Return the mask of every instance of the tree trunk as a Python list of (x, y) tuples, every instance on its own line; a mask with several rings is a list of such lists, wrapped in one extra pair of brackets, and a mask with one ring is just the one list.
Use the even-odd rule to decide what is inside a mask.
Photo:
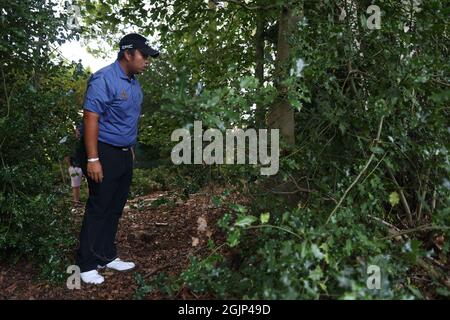
[(288, 145), (295, 145), (295, 132), (294, 111), (288, 100), (287, 94), (288, 88), (282, 84), (283, 80), (288, 76), (291, 49), (288, 41), (290, 32), (292, 32), (292, 10), (287, 3), (281, 9), (280, 15), (278, 21), (279, 28), (278, 32), (277, 51), (275, 70), (275, 84), (277, 89), (278, 95), (276, 102), (270, 109), (268, 117), (268, 124), (269, 128), (280, 129), (281, 136)]
[[(257, 13), (257, 27), (255, 37), (255, 59), (256, 63), (255, 70), (255, 76), (259, 82), (259, 86), (262, 87), (264, 83), (264, 61), (265, 39), (265, 21), (264, 10), (260, 9)], [(256, 120), (255, 118), (257, 128), (261, 128), (265, 121), (266, 106), (260, 104), (256, 106)]]

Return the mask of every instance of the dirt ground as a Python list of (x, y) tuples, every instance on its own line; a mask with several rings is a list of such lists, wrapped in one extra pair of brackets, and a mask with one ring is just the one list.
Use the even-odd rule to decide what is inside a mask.
[[(189, 196), (188, 201), (172, 200), (176, 198), (166, 192), (155, 192), (147, 196), (135, 198), (127, 203), (119, 226), (117, 238), (119, 255), (123, 260), (136, 262), (136, 267), (133, 271), (120, 273), (116, 271), (103, 269), (99, 271), (105, 278), (105, 282), (100, 285), (87, 285), (81, 282), (81, 289), (69, 290), (65, 283), (57, 285), (37, 280), (38, 271), (31, 263), (20, 262), (14, 266), (9, 266), (4, 262), (0, 262), (0, 299), (133, 299), (139, 286), (135, 278), (137, 272), (147, 283), (153, 279), (161, 272), (170, 275), (178, 274), (187, 268), (189, 262), (188, 258), (192, 255), (201, 256), (208, 253), (207, 243), (210, 238), (217, 243), (224, 240), (215, 223), (223, 214), (224, 209), (215, 207), (211, 201), (210, 191)], [(175, 296), (180, 299), (202, 299), (183, 287)], [(74, 223), (81, 224), (84, 208), (73, 208), (72, 212)], [(168, 298), (159, 292), (152, 292), (142, 297), (146, 299), (161, 299)]]

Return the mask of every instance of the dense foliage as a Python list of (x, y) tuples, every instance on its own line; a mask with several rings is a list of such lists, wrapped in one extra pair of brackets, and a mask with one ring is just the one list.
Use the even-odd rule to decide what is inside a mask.
[[(155, 281), (172, 292), (173, 287), (187, 285), (193, 292), (209, 294), (222, 298), (307, 299), (330, 298), (422, 298), (421, 292), (410, 275), (420, 267), (430, 275), (434, 296), (449, 296), (444, 269), (433, 262), (448, 255), (450, 231), (449, 124), (448, 1), (347, 0), (293, 1), (283, 0), (225, 1), (183, 0), (150, 1), (145, 7), (138, 1), (79, 1), (85, 27), (79, 31), (86, 38), (102, 37), (114, 43), (123, 35), (116, 30), (132, 30), (151, 36), (162, 52), (161, 58), (153, 61), (151, 71), (139, 77), (146, 97), (138, 141), (161, 159), (159, 168), (136, 171), (132, 195), (141, 195), (156, 189), (170, 189), (185, 197), (210, 182), (226, 187), (224, 194), (211, 199), (214, 204), (228, 211), (218, 223), (227, 240), (222, 243), (210, 243), (211, 255), (201, 258), (192, 257), (190, 267), (176, 279), (157, 277)], [(25, 57), (13, 55), (17, 62), (1, 65), (4, 82), (1, 116), (2, 144), (2, 181), (0, 249), (28, 252), (37, 248), (45, 255), (67, 230), (57, 217), (57, 197), (51, 165), (64, 152), (58, 142), (73, 122), (70, 96), (64, 93), (75, 84), (66, 79), (70, 69), (55, 64), (25, 68)], [(172, 131), (182, 127), (192, 130), (194, 120), (202, 120), (204, 128), (263, 128), (270, 126), (281, 129), (283, 137), (279, 172), (276, 176), (263, 177), (256, 166), (174, 166), (170, 161)], [(371, 290), (366, 285), (368, 265), (380, 266), (382, 276), (382, 290)], [(365, 11), (373, 3), (381, 9), (380, 29), (367, 28), (372, 14)], [(37, 32), (57, 40), (55, 21), (50, 22)], [(227, 197), (235, 191), (250, 201), (244, 205), (230, 202)], [(8, 57), (8, 35), (1, 33), (1, 57)], [(271, 121), (277, 112), (290, 121), (279, 123)], [(437, 247), (434, 242), (436, 236), (445, 239), (444, 245)], [(0, 32), (11, 32), (20, 28), (7, 25)], [(29, 232), (34, 241), (23, 241), (22, 233)], [(52, 14), (46, 8), (38, 10), (48, 17)], [(293, 136), (286, 135), (293, 120)], [(10, 14), (0, 22), (4, 24), (14, 15)], [(28, 38), (23, 40), (23, 49), (28, 48)], [(14, 82), (20, 89), (11, 94)], [(39, 86), (29, 81), (37, 76)], [(55, 76), (63, 79), (55, 84)]]
[(79, 100), (85, 85), (85, 77), (76, 73), (75, 65), (62, 61), (55, 53), (57, 45), (70, 37), (64, 25), (64, 14), (56, 20), (54, 8), (55, 3), (47, 1), (3, 1), (1, 6), (0, 35), (1, 70), (0, 111), (0, 189), (0, 259), (17, 260), (21, 258), (32, 259), (40, 263), (44, 275), (56, 279), (62, 276), (67, 262), (68, 254), (75, 242), (70, 229), (71, 224), (69, 220), (70, 204), (67, 197), (68, 186), (61, 175), (66, 173), (63, 157), (70, 154), (74, 141), (74, 130), (73, 125), (78, 116)]
[[(436, 258), (436, 252), (426, 239), (442, 233), (448, 238), (449, 215), (448, 148), (449, 144), (448, 73), (448, 3), (440, 1), (415, 2), (387, 1), (246, 1), (223, 1), (221, 6), (202, 1), (153, 1), (150, 8), (135, 7), (132, 2), (121, 8), (114, 0), (101, 4), (112, 15), (96, 16), (111, 31), (128, 11), (138, 12), (142, 20), (138, 31), (159, 35), (159, 43), (165, 54), (155, 65), (154, 71), (143, 79), (152, 103), (142, 122), (140, 142), (159, 148), (161, 156), (168, 158), (173, 144), (168, 138), (174, 129), (182, 127), (191, 128), (194, 120), (202, 120), (205, 128), (258, 127), (257, 112), (262, 109), (266, 114), (280, 97), (280, 86), (277, 82), (277, 41), (280, 13), (284, 4), (298, 18), (288, 31), (289, 61), (283, 67), (284, 97), (295, 110), (295, 146), (285, 144), (277, 177), (262, 178), (254, 167), (213, 167), (206, 180), (234, 186), (253, 200), (251, 205), (237, 212), (232, 207), (221, 225), (228, 235), (228, 246), (239, 248), (240, 263), (233, 264), (217, 250), (206, 260), (193, 259), (192, 264), (179, 280), (198, 292), (212, 292), (224, 298), (317, 298), (323, 297), (385, 298), (421, 296), (408, 277), (416, 263), (423, 266), (423, 259)], [(258, 23), (264, 20), (264, 78), (255, 75)], [(372, 263), (383, 269), (383, 291), (371, 291), (366, 288), (367, 268)], [(382, 9), (380, 29), (368, 29), (367, 24), (370, 14), (365, 11), (373, 3)], [(270, 214), (270, 227), (258, 224), (259, 215)], [(448, 292), (440, 277), (434, 279), (441, 294)], [(407, 237), (390, 236), (400, 230), (412, 230)], [(448, 241), (444, 249), (444, 256), (449, 250)]]

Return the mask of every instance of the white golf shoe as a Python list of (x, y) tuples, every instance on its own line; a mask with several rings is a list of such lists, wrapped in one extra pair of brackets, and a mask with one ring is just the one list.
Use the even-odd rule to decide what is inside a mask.
[(132, 262), (127, 262), (123, 261), (119, 258), (116, 258), (116, 259), (112, 261), (104, 266), (97, 266), (100, 268), (104, 268), (104, 267), (115, 270), (120, 271), (126, 271), (131, 270), (135, 268), (135, 264)]
[(99, 274), (97, 270), (93, 270), (89, 271), (80, 273), (80, 276), (83, 282), (89, 284), (100, 284), (104, 282), (104, 277)]

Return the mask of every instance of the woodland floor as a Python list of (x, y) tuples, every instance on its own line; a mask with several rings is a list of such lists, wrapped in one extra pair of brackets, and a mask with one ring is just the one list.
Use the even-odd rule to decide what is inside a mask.
[[(224, 237), (216, 226), (216, 222), (223, 214), (224, 209), (215, 207), (211, 202), (211, 195), (210, 191), (193, 195), (186, 201), (179, 200), (175, 201), (170, 200), (172, 196), (166, 192), (162, 191), (130, 200), (125, 207), (120, 223), (117, 238), (119, 256), (124, 260), (129, 260), (136, 263), (136, 268), (129, 272), (120, 272), (104, 269), (99, 271), (105, 278), (105, 282), (100, 285), (89, 285), (81, 283), (81, 290), (69, 290), (65, 284), (52, 284), (43, 280), (38, 280), (38, 271), (31, 263), (21, 262), (14, 266), (9, 266), (4, 262), (0, 262), (0, 299), (133, 299), (139, 286), (135, 278), (137, 272), (147, 282), (155, 278), (158, 273), (163, 272), (168, 275), (176, 275), (186, 269), (191, 255), (206, 256), (210, 251), (207, 246), (208, 239), (213, 239), (216, 243), (224, 241)], [(184, 287), (175, 295), (176, 299), (200, 299), (209, 297), (195, 295)], [(72, 213), (75, 225), (81, 225), (84, 208), (72, 208)], [(159, 292), (152, 292), (143, 298), (148, 299), (166, 299), (165, 295)], [(156, 206), (155, 201), (163, 204)], [(164, 203), (168, 198), (170, 203)]]

